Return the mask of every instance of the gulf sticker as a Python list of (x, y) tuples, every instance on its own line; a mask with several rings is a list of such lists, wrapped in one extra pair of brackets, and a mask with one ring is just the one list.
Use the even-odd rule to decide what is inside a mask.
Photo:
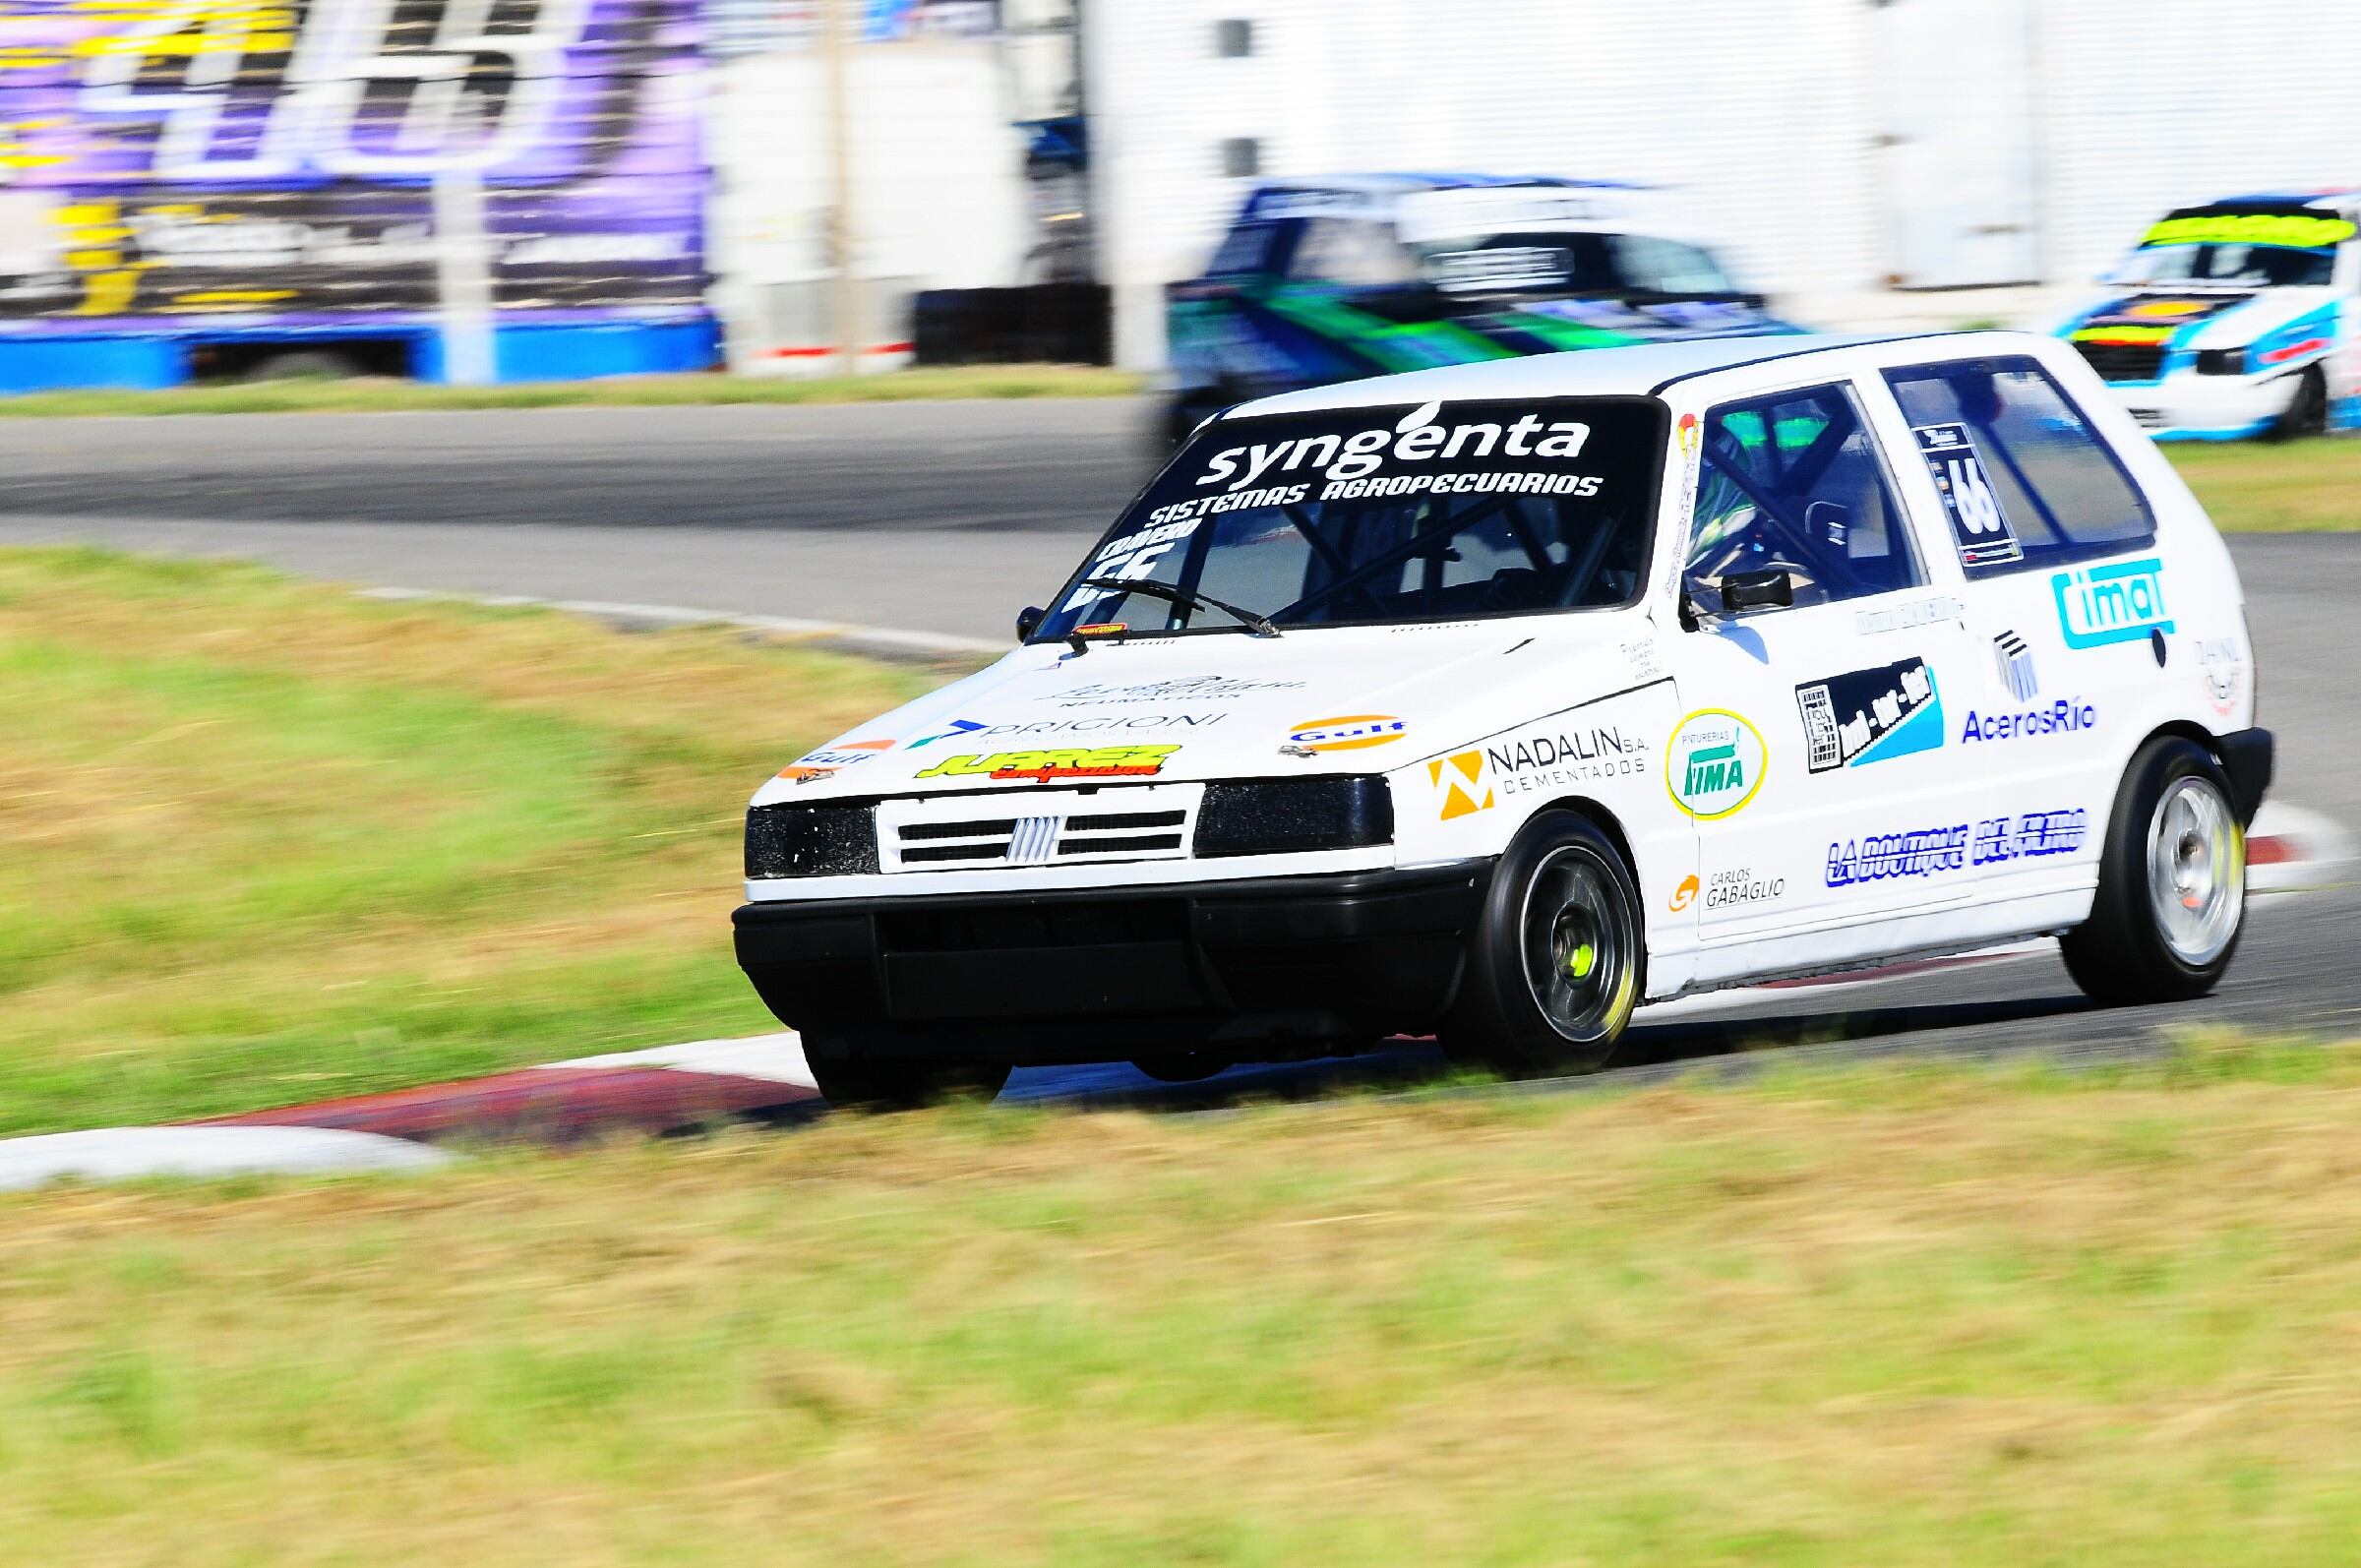
[(1407, 722), (1391, 715), (1348, 715), (1301, 722), (1292, 729), (1289, 739), (1292, 745), (1316, 753), (1359, 750), (1389, 744), (1407, 734)]
[(839, 769), (868, 759), (880, 753), (891, 750), (896, 743), (891, 740), (843, 743), (809, 754), (781, 770), (777, 776), (802, 782), (830, 775)]
[(1678, 809), (1694, 819), (1713, 820), (1733, 815), (1751, 802), (1761, 786), (1767, 768), (1768, 749), (1758, 730), (1744, 717), (1725, 710), (1711, 709), (1694, 711), (1679, 722), (1665, 750), (1665, 778), (1668, 794)]

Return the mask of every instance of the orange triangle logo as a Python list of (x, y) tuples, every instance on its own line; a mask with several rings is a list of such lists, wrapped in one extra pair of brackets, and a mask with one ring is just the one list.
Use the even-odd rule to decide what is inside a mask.
[[(1427, 762), (1430, 782), (1445, 789), (1439, 819), (1446, 821), (1491, 808), (1495, 803), (1494, 792), (1481, 784), (1484, 758), (1482, 751), (1469, 751)], [(1446, 768), (1452, 776), (1446, 782)]]

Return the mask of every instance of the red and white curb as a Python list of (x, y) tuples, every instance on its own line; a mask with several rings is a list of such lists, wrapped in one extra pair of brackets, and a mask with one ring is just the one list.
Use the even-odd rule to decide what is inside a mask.
[[(823, 1108), (795, 1033), (784, 1032), (750, 1038), (706, 1041), (576, 1058), (475, 1079), (276, 1109), (184, 1125), (104, 1129), (0, 1140), (0, 1191), (36, 1187), (51, 1181), (418, 1171), (445, 1165), (454, 1156), (438, 1144), (519, 1140), (565, 1146), (621, 1132), (660, 1134), (750, 1116), (782, 1117), (815, 1115)], [(2351, 871), (2353, 841), (2331, 819), (2298, 808), (2267, 805), (2249, 837), (2250, 885), (2260, 894), (2330, 886)], [(2047, 939), (2010, 944), (1974, 953), (1708, 994), (1649, 1007), (1649, 1021), (1700, 1016), (1961, 967), (2008, 962), (2054, 950)]]
[(2351, 835), (2332, 819), (2304, 808), (2266, 802), (2248, 835), (2249, 889), (2258, 893), (2311, 890), (2333, 885), (2351, 875), (2354, 847)]

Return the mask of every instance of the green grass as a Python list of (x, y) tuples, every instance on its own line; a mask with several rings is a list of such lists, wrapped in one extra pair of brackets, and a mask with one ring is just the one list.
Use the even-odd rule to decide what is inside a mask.
[(2361, 528), (2361, 438), (2333, 437), (2283, 444), (2176, 444), (2164, 449), (2224, 531), (2350, 531)]
[(375, 603), (242, 566), (157, 562), (77, 551), (0, 551), (0, 1133), (197, 1116), (614, 1049), (771, 1026), (729, 957), (743, 799), (785, 759), (921, 690), (927, 677), (800, 649), (755, 646), (716, 630), (632, 635), (547, 612)]
[(1141, 391), (1141, 377), (1109, 369), (1059, 365), (999, 365), (906, 370), (862, 377), (759, 378), (724, 375), (676, 375), (461, 387), (384, 379), (308, 379), (181, 387), (157, 391), (75, 391), (0, 396), (0, 417), (361, 411), (879, 401), (931, 398), (1013, 398), (1127, 395)]
[(0, 1539), (24, 1562), (909, 1563), (2081, 1564), (2350, 1563), (2361, 1550), (2361, 1165), (2356, 1053), (2226, 1042), (2115, 1073), (1787, 1067), (1751, 1086), (1541, 1099), (1356, 1101), (1193, 1119), (965, 1110), (556, 1157), (504, 1153), (424, 1177), (51, 1192), (0, 1199)]

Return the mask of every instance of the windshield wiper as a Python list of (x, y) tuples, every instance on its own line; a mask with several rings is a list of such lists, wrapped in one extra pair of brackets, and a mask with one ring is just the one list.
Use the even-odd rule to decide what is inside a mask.
[(1280, 630), (1266, 617), (1197, 591), (1151, 580), (1105, 577), (1084, 577), (1079, 585), (1126, 593), (1139, 593), (1184, 607), (1209, 608), (1230, 615), (1255, 636), (1279, 637)]

